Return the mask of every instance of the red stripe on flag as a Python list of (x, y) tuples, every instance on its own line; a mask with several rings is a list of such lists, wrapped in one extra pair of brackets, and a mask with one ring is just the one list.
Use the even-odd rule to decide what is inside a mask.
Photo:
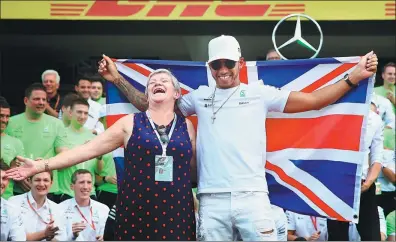
[(130, 68), (147, 77), (151, 74), (151, 71), (148, 70), (134, 63), (121, 63), (124, 65)]
[(186, 118), (189, 119), (192, 123), (194, 127), (196, 132), (197, 132), (197, 128), (198, 122), (197, 116), (190, 116)]
[(361, 132), (361, 126), (363, 122), (363, 117), (356, 115), (330, 115), (316, 118), (267, 118), (266, 124), (267, 142), (267, 151), (269, 152), (281, 150), (289, 148), (302, 148), (319, 149), (324, 148), (346, 150), (359, 151)]
[(356, 63), (345, 63), (338, 67), (334, 70), (329, 73), (316, 81), (310, 85), (301, 90), (301, 92), (310, 93), (316, 90), (322, 86), (329, 82), (338, 76), (347, 71), (356, 65)]
[(191, 91), (189, 91), (185, 89), (181, 88), (181, 94), (184, 95), (189, 93)]
[(248, 79), (247, 68), (246, 63), (244, 63), (242, 68), (241, 69), (239, 74), (240, 82), (247, 84), (248, 84)]
[(119, 114), (117, 115), (110, 115), (106, 116), (107, 129), (108, 128), (111, 126), (117, 121), (121, 118), (127, 115), (128, 114)]
[(293, 178), (289, 176), (279, 167), (275, 165), (268, 161), (266, 161), (266, 164), (265, 168), (272, 171), (276, 173), (282, 181), (293, 187), (303, 193), (305, 196), (330, 217), (335, 218), (340, 221), (348, 221), (338, 213), (327, 204), (320, 198), (315, 194), (308, 188), (303, 184)]

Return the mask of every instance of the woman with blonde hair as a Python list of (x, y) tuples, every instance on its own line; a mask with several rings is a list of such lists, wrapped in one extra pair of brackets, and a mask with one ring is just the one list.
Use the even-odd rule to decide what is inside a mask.
[[(154, 71), (149, 77), (146, 88), (146, 93), (149, 105), (147, 111), (128, 115), (122, 118), (102, 134), (85, 144), (60, 154), (55, 157), (39, 162), (24, 158), (17, 158), (26, 164), (6, 173), (10, 178), (21, 180), (34, 174), (46, 170), (61, 169), (110, 152), (123, 145), (125, 149), (124, 154), (124, 169), (118, 189), (118, 196), (116, 204), (116, 215), (114, 240), (195, 240), (196, 227), (195, 225), (194, 206), (191, 183), (191, 166), (195, 171), (195, 131), (191, 122), (183, 117), (176, 114), (174, 110), (175, 104), (181, 93), (179, 82), (169, 71), (162, 69)], [(99, 66), (99, 71), (104, 78), (121, 78), (110, 76), (115, 70), (107, 72), (106, 61), (110, 61), (105, 55)]]

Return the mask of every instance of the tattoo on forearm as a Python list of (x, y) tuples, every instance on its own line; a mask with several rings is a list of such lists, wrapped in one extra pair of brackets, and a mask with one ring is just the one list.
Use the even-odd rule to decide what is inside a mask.
[(145, 94), (139, 91), (134, 87), (126, 80), (121, 76), (115, 80), (114, 83), (118, 88), (136, 108), (143, 112), (147, 110), (148, 106), (148, 102), (146, 97)]

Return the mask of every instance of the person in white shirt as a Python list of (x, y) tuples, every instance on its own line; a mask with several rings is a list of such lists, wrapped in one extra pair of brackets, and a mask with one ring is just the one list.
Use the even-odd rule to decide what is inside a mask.
[[(0, 241), (26, 241), (26, 235), (24, 231), (24, 226), (20, 211), (18, 207), (13, 205), (8, 201), (1, 197), (1, 201), (0, 212), (1, 217), (0, 222), (1, 222)], [(2, 195), (6, 189), (9, 183), (9, 179), (6, 176), (5, 171), (9, 169), (8, 165), (0, 158), (0, 169), (1, 187), (0, 191)]]
[(286, 211), (286, 214), (288, 223), (287, 227), (288, 233), (287, 237), (289, 241), (327, 241), (327, 229), (326, 218), (316, 217), (314, 216), (304, 215), (289, 211)]
[[(386, 221), (383, 209), (382, 208), (378, 206), (379, 219), (380, 227), (380, 231), (381, 241), (385, 241), (387, 237), (387, 232)], [(349, 241), (361, 241), (361, 239), (355, 223), (350, 222), (349, 231)]]
[[(340, 81), (312, 93), (292, 92), (254, 83), (247, 85), (240, 82), (239, 73), (244, 64), (239, 43), (233, 36), (222, 36), (212, 39), (209, 43), (209, 57), (208, 64), (211, 73), (216, 83), (215, 87), (202, 86), (180, 98), (177, 107), (184, 116), (197, 115), (199, 124), (197, 138), (198, 190), (198, 199), (200, 200), (198, 232), (198, 240), (232, 240), (236, 230), (240, 232), (243, 240), (276, 240), (276, 230), (269, 199), (265, 175), (266, 147), (266, 133), (264, 124), (268, 111), (292, 113), (320, 109), (334, 102), (340, 98), (359, 82), (364, 79), (370, 77), (377, 68), (377, 57), (372, 52), (363, 57), (351, 74)], [(103, 55), (103, 59), (99, 63), (99, 72), (105, 80), (113, 82), (136, 108), (143, 112), (147, 109), (147, 97), (135, 88), (119, 74), (115, 65), (109, 57)]]
[(79, 169), (74, 172), (72, 176), (72, 182), (71, 187), (74, 192), (75, 197), (64, 201), (59, 204), (61, 212), (64, 217), (66, 226), (67, 240), (88, 241), (92, 241), (96, 240), (103, 241), (103, 235), (106, 221), (109, 213), (109, 209), (106, 205), (91, 199), (90, 196), (93, 186), (91, 173), (87, 170), (83, 169)]
[(376, 105), (378, 114), (381, 118), (384, 124), (385, 128), (395, 129), (395, 114), (393, 110), (393, 106), (389, 99), (373, 93), (372, 100), (372, 102)]
[[(197, 114), (199, 125), (197, 139), (198, 181), (198, 197), (200, 204), (199, 213), (198, 240), (232, 240), (235, 232), (239, 231), (243, 240), (253, 240), (257, 241), (276, 240), (277, 234), (269, 199), (265, 174), (266, 148), (266, 132), (263, 124), (269, 111), (292, 113), (320, 109), (336, 101), (353, 88), (361, 81), (373, 75), (377, 71), (378, 60), (375, 54), (371, 52), (365, 55), (349, 75), (338, 82), (311, 93), (293, 92), (278, 89), (256, 83), (247, 85), (240, 82), (239, 74), (244, 62), (238, 41), (234, 37), (225, 35), (212, 39), (209, 43), (209, 65), (212, 76), (216, 82), (216, 87), (202, 86), (180, 98), (177, 106), (180, 112), (185, 116)], [(137, 90), (119, 74), (113, 61), (108, 57), (104, 55), (99, 64), (99, 72), (105, 80), (113, 82), (141, 112), (147, 110), (148, 104), (146, 95)], [(29, 159), (20, 158), (26, 165), (7, 172), (13, 179), (20, 179), (25, 176), (46, 169), (56, 169), (79, 159), (60, 159), (72, 155), (77, 149), (58, 156), (59, 161), (53, 159), (47, 160), (44, 164), (35, 162)], [(104, 140), (104, 136), (98, 136), (84, 148), (95, 149)]]
[(287, 218), (286, 214), (283, 209), (275, 205), (271, 204), (271, 206), (275, 222), (276, 226), (277, 234), (277, 241), (287, 241), (287, 235), (288, 225)]
[(49, 240), (63, 241), (67, 240), (65, 232), (64, 221), (60, 213), (58, 204), (55, 203), (47, 198), (48, 193), (53, 181), (52, 172), (43, 172), (30, 177), (29, 181), (31, 188), (29, 192), (9, 198), (9, 202), (20, 208), (24, 224), (26, 235), (26, 239), (32, 241)]
[[(381, 170), (383, 162), (383, 133), (384, 127), (381, 119), (377, 112), (375, 104), (371, 102), (363, 146), (366, 159), (362, 165), (362, 175), (361, 192), (359, 216), (359, 221), (357, 225), (357, 228), (363, 241), (377, 241), (381, 240), (380, 235), (380, 228), (376, 197), (376, 187), (375, 182)], [(348, 241), (348, 235), (349, 223), (347, 222), (332, 220), (328, 219), (327, 224), (330, 241)]]
[(393, 211), (396, 210), (396, 191), (395, 186), (396, 182), (395, 165), (396, 167), (395, 160), (395, 154), (396, 150), (390, 150), (384, 149), (384, 163), (380, 174), (377, 180), (380, 184), (381, 192), (377, 197), (378, 205), (382, 207), (384, 211), (385, 216), (386, 216)]

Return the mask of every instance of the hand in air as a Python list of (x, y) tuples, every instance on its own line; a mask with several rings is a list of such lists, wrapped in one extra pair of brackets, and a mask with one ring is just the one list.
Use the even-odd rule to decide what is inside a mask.
[(371, 51), (361, 58), (355, 69), (350, 73), (349, 78), (350, 79), (352, 83), (356, 84), (365, 79), (370, 77), (377, 72), (378, 60), (377, 56), (376, 55), (373, 51)]
[(116, 66), (112, 60), (107, 56), (103, 54), (102, 57), (103, 57), (102, 60), (98, 62), (98, 71), (101, 76), (108, 81), (113, 82), (119, 77), (119, 74)]
[(6, 175), (7, 177), (17, 181), (25, 180), (33, 175), (38, 173), (39, 169), (39, 165), (44, 161), (41, 160), (35, 161), (31, 159), (26, 158), (19, 156), (17, 156), (17, 160), (22, 165), (17, 167), (10, 169), (6, 171)]

